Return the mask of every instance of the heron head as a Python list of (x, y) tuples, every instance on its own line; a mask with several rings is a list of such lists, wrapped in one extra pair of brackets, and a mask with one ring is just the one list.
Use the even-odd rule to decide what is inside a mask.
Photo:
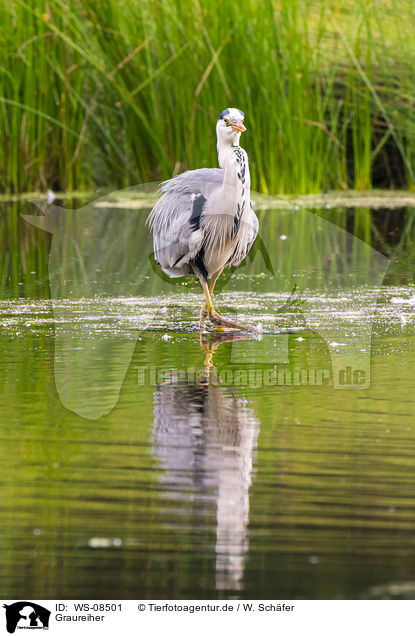
[(246, 129), (243, 123), (244, 118), (244, 114), (241, 110), (234, 108), (228, 108), (221, 112), (218, 118), (216, 129), (217, 131), (218, 139), (228, 140), (231, 144), (239, 140), (240, 134), (246, 130)]

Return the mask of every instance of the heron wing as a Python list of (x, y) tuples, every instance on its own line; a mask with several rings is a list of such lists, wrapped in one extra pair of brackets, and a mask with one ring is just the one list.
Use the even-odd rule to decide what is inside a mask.
[(219, 186), (223, 184), (224, 172), (221, 168), (202, 168), (182, 173), (173, 178), (162, 183), (159, 189), (163, 192), (176, 193), (185, 193), (202, 194), (207, 198)]
[(192, 171), (187, 171), (161, 184), (160, 190), (163, 194), (150, 213), (147, 222), (153, 232), (154, 255), (164, 271), (171, 276), (179, 276), (193, 273), (189, 263), (200, 251), (204, 238), (204, 232), (200, 222), (204, 207), (210, 194), (223, 183), (224, 172), (220, 169), (199, 169)]

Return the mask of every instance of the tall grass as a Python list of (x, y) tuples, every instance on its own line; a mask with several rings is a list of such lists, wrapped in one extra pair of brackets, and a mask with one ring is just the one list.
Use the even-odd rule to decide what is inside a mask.
[(139, 0), (3, 0), (0, 6), (0, 192), (15, 192), (51, 188), (60, 190), (85, 189), (102, 185), (116, 187), (167, 177), (180, 170), (216, 164), (214, 126), (218, 112), (231, 103), (245, 110), (248, 130), (243, 141), (250, 154), (253, 187), (264, 192), (307, 192), (340, 187), (371, 188), (373, 171), (392, 185), (414, 187), (415, 140), (413, 68), (415, 61), (415, 10), (410, 0), (348, 1), (326, 0), (264, 0), (260, 5), (253, 0), (225, 3), (218, 0)]

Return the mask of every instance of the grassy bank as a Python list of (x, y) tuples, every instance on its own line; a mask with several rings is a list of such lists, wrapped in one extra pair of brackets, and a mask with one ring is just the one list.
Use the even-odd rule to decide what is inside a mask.
[(367, 2), (290, 0), (226, 3), (215, 0), (185, 0), (180, 3), (164, 0), (5, 0), (0, 7), (0, 193), (52, 188), (60, 190), (93, 188), (102, 185), (116, 187), (167, 177), (182, 169), (216, 165), (214, 127), (218, 112), (231, 103), (245, 110), (248, 130), (243, 141), (250, 155), (254, 188), (266, 192), (312, 192), (327, 188), (367, 189), (375, 185), (413, 188), (415, 145), (413, 110), (415, 91), (412, 79), (415, 62), (415, 10), (410, 0)]

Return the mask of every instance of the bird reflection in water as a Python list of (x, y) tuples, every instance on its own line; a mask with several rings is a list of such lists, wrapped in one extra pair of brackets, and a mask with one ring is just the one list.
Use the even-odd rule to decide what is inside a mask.
[[(247, 528), (249, 520), (249, 490), (252, 480), (260, 423), (248, 406), (246, 398), (234, 389), (220, 385), (212, 359), (214, 350), (223, 343), (249, 339), (255, 337), (234, 333), (215, 333), (208, 336), (201, 334), (201, 345), (205, 352), (205, 372), (196, 381), (193, 375), (183, 376), (167, 384), (161, 384), (156, 386), (154, 401), (153, 454), (160, 462), (165, 472), (160, 477), (160, 481), (173, 487), (181, 500), (193, 502), (192, 516), (206, 518), (207, 509), (216, 506), (216, 590), (241, 590), (248, 544)], [(200, 527), (196, 518), (194, 527)]]

